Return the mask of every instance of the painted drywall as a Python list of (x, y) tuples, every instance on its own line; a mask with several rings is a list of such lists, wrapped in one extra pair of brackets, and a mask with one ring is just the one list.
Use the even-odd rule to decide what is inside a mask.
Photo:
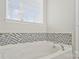
[[(6, 4), (6, 0), (0, 0), (0, 32), (46, 32), (46, 20), (44, 15), (44, 21), (43, 19), (44, 23), (43, 24), (39, 24), (31, 23), (27, 23), (17, 22), (19, 23), (15, 22), (10, 22), (4, 21), (7, 19), (4, 18), (5, 16), (6, 11), (5, 13), (6, 9), (6, 6), (5, 8)], [(45, 9), (45, 7), (43, 8)], [(43, 11), (45, 12), (45, 10)], [(44, 0), (44, 2), (45, 2), (45, 1)], [(44, 13), (44, 14), (45, 14), (46, 13)]]
[[(47, 0), (47, 14), (48, 28), (48, 32), (72, 32), (73, 27), (74, 13), (73, 14), (74, 10), (74, 7), (73, 9), (74, 4), (74, 0)], [(10, 22), (6, 22), (4, 21), (5, 11), (5, 0), (0, 0), (0, 32), (46, 32), (46, 26), (47, 28), (45, 16), (44, 19), (44, 23), (43, 24), (39, 24), (27, 23), (20, 23)], [(43, 14), (46, 15), (46, 13)]]
[(73, 31), (73, 27), (74, 23), (73, 25), (74, 21), (74, 0), (48, 0), (47, 3), (48, 4), (47, 7), (47, 15), (48, 27), (48, 31), (51, 32), (72, 32)]

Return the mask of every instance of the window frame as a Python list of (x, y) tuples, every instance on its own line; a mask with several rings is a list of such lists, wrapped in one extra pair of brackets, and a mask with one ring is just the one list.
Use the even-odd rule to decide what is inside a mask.
[[(23, 21), (23, 19), (20, 19), (20, 21), (18, 20), (12, 20), (8, 18), (7, 19), (5, 15), (6, 22), (8, 22), (12, 23), (10, 22), (15, 23), (31, 23), (38, 24), (42, 24), (46, 23), (46, 14), (47, 10), (46, 12), (47, 7), (46, 9), (47, 5), (47, 0), (43, 0), (43, 11), (42, 16), (43, 14), (42, 21), (43, 22), (38, 23), (40, 22), (35, 22)], [(8, 6), (7, 2), (8, 4), (8, 0), (6, 0), (6, 10), (4, 11), (7, 11)], [(6, 13), (7, 15), (7, 12)], [(44, 23), (44, 21), (45, 21), (45, 22)]]

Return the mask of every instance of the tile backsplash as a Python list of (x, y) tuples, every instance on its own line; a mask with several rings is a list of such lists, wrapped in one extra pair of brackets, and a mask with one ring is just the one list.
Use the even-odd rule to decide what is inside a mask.
[(7, 44), (12, 44), (23, 43), (37, 41), (42, 41), (46, 40), (47, 41), (51, 41), (55, 43), (61, 43), (71, 45), (72, 43), (72, 33), (0, 33), (0, 46), (9, 45)]

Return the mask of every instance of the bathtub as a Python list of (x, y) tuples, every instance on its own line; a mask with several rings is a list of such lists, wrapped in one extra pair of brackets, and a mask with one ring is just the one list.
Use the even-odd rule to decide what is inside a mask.
[(55, 53), (50, 54), (47, 56), (41, 57), (43, 58), (37, 58), (40, 59), (73, 59), (72, 50), (72, 46), (70, 45), (71, 46), (67, 45), (64, 45), (63, 43), (64, 48), (64, 52), (63, 50), (60, 50)]
[(69, 51), (71, 51), (71, 47), (69, 46), (64, 45), (65, 47), (65, 48), (64, 52), (59, 44), (54, 44), (53, 42), (47, 41), (37, 41), (39, 42), (35, 42), (29, 43), (30, 42), (21, 44), (20, 43), (18, 44), (13, 44), (15, 45), (10, 44), (5, 46), (0, 46), (0, 59), (53, 59), (58, 56), (63, 54)]

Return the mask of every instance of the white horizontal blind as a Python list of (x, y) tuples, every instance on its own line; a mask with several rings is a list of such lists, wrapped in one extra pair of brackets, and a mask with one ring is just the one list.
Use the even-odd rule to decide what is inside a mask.
[(7, 4), (6, 7), (6, 18), (9, 20), (21, 21), (26, 22), (41, 23), (43, 23), (43, 0), (7, 0), (6, 3)]

